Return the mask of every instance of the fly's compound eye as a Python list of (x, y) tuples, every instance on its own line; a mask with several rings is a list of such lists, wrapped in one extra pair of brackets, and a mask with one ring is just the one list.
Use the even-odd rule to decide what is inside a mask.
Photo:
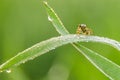
[(86, 24), (79, 24), (80, 27), (86, 27)]

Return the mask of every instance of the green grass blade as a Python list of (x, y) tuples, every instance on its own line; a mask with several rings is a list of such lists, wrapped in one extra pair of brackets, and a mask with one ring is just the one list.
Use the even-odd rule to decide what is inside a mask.
[[(38, 43), (35, 45), (19, 53), (15, 56), (8, 60), (4, 63), (1, 65), (0, 66), (0, 72), (4, 71), (2, 70), (7, 70), (12, 67), (14, 66), (21, 65), (19, 64), (24, 63), (29, 60), (33, 60), (34, 58), (39, 56), (51, 50), (55, 49), (55, 48), (65, 44), (75, 42), (77, 39), (77, 41), (81, 39), (77, 38), (75, 40), (75, 37), (79, 37), (77, 36), (73, 35), (67, 35), (69, 36), (65, 35), (67, 36), (62, 36), (49, 39), (50, 40), (43, 41), (39, 43)], [(80, 37), (81, 37), (83, 36), (79, 36)]]
[[(61, 35), (66, 35), (66, 34), (69, 34), (69, 32), (67, 30), (64, 26), (61, 20), (60, 19), (57, 15), (54, 10), (48, 5), (47, 2), (44, 1), (44, 5), (45, 5), (45, 7), (48, 14), (48, 16), (50, 18), (50, 20), (58, 32), (58, 33), (60, 33)], [(115, 40), (112, 40), (107, 38), (102, 38), (103, 40), (99, 39), (99, 37), (96, 36), (96, 42), (98, 42), (98, 40), (101, 40), (100, 42), (103, 42), (106, 43), (116, 48), (116, 49), (120, 50), (119, 47), (120, 47), (119, 42), (118, 43)], [(95, 40), (93, 39), (94, 37), (92, 38), (91, 36), (89, 39), (91, 38), (91, 40), (93, 40), (95, 42)], [(109, 42), (108, 40), (110, 40)], [(116, 44), (114, 44), (115, 42)], [(108, 40), (105, 39), (108, 39)], [(107, 42), (106, 41), (107, 41)]]
[[(79, 52), (83, 53), (84, 56), (97, 68), (104, 74), (105, 74), (105, 76), (109, 77), (111, 79), (120, 80), (119, 74), (120, 68), (117, 64), (117, 67), (116, 64), (107, 59), (100, 55), (99, 55), (91, 50), (87, 48), (82, 46), (82, 47), (78, 47), (78, 45), (81, 46), (79, 43), (75, 43), (77, 44), (72, 44)], [(62, 28), (65, 26), (61, 25), (57, 26), (57, 24), (61, 24), (62, 23), (57, 15), (54, 11), (47, 3), (48, 2), (44, 2), (46, 10), (47, 10), (48, 16), (52, 19), (51, 21), (54, 26), (58, 32), (59, 33), (62, 35), (65, 35), (67, 31), (68, 34), (69, 32), (65, 29), (66, 30), (60, 28), (62, 27)], [(97, 38), (96, 36), (96, 40), (92, 38), (90, 39), (92, 39), (91, 42), (93, 39), (93, 42), (101, 42), (112, 46), (119, 50), (120, 50), (120, 43), (115, 41), (116, 40), (112, 40), (105, 38), (101, 39), (97, 39), (100, 37)], [(110, 69), (113, 70), (111, 69), (116, 70), (114, 71), (106, 70), (106, 66), (107, 67), (110, 65), (111, 67), (108, 69), (112, 68)], [(102, 60), (103, 64), (101, 65), (100, 65)], [(93, 59), (95, 58), (98, 57), (98, 61), (97, 59)], [(90, 57), (93, 55), (94, 55), (94, 57)], [(105, 67), (100, 67), (103, 66)], [(109, 65), (107, 65), (108, 63)], [(64, 31), (61, 31), (62, 30)], [(115, 73), (117, 74), (114, 74)]]
[(48, 20), (52, 22), (53, 26), (56, 28), (57, 32), (61, 34), (62, 35), (64, 35), (69, 34), (69, 33), (64, 26), (60, 19), (54, 11), (47, 3), (47, 2), (44, 1), (44, 2), (46, 9), (46, 10), (48, 14)]
[[(45, 4), (48, 9), (49, 13), (47, 14), (51, 14), (49, 16), (54, 26), (56, 26), (57, 32), (58, 30), (60, 34), (65, 35), (65, 36), (56, 37), (49, 39), (45, 41), (43, 41), (27, 49), (22, 52), (18, 53), (18, 54), (7, 61), (1, 65), (0, 66), (0, 72), (2, 72), (2, 71), (17, 65), (20, 65), (21, 63), (25, 63), (26, 61), (34, 59), (34, 58), (46, 53), (47, 52), (56, 48), (65, 44), (71, 43), (79, 41), (80, 42), (90, 42), (88, 41), (94, 42), (98, 42), (107, 44), (112, 46), (119, 50), (120, 50), (120, 43), (114, 40), (109, 39), (107, 38), (95, 36), (76, 35), (66, 35), (64, 34), (68, 34), (67, 30), (66, 30), (58, 17), (57, 18), (55, 13), (54, 15), (54, 11), (50, 8), (51, 7), (46, 5), (48, 4)], [(120, 67), (116, 64), (102, 56), (85, 47), (81, 46), (80, 45), (76, 43), (75, 46), (73, 43), (73, 46), (85, 56), (88, 60), (104, 74), (108, 77), (113, 80), (120, 80), (119, 73), (120, 75)], [(50, 9), (52, 10), (49, 10)], [(62, 28), (59, 28), (60, 27)]]
[[(34, 58), (39, 56), (47, 52), (49, 52), (49, 51), (54, 49), (65, 44), (71, 43), (79, 41), (80, 42), (92, 41), (93, 42), (97, 40), (97, 41), (98, 42), (102, 42), (101, 40), (108, 40), (109, 42), (112, 40), (108, 39), (104, 39), (103, 37), (90, 36), (80, 35), (68, 34), (70, 35), (59, 36), (61, 37), (56, 37), (49, 39), (45, 41), (43, 41), (27, 49), (22, 52), (18, 53), (18, 54), (7, 61), (0, 66), (0, 71), (7, 69), (15, 65), (20, 65), (21, 63), (25, 63), (26, 61), (34, 59)], [(118, 43), (116, 40), (114, 44)], [(91, 39), (92, 37), (93, 39), (93, 40)], [(100, 39), (98, 40), (96, 39)], [(104, 41), (106, 42), (108, 41)], [(107, 44), (109, 44), (108, 42)]]
[[(120, 80), (120, 66), (116, 64), (110, 60), (109, 60), (106, 58), (102, 56), (95, 52), (94, 52), (91, 50), (83, 46), (79, 45), (76, 46), (78, 47), (76, 47), (78, 51), (80, 51), (93, 65), (105, 75), (112, 80)], [(80, 50), (81, 48), (82, 50), (83, 51)]]

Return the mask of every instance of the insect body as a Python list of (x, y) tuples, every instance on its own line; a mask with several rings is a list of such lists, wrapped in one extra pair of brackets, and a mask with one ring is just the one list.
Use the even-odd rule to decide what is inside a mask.
[(79, 24), (77, 30), (76, 29), (76, 34), (79, 34), (90, 35), (92, 34), (92, 30), (88, 28), (87, 28), (86, 24)]

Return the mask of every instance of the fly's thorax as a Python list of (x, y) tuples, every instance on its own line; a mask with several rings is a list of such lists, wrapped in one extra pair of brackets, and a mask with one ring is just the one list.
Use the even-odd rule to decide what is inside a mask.
[(79, 24), (77, 30), (76, 29), (76, 34), (79, 34), (90, 35), (92, 34), (92, 30), (88, 28), (87, 28), (86, 24)]

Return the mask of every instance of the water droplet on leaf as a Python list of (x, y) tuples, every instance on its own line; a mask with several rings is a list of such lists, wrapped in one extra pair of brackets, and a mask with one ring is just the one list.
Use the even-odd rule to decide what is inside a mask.
[(52, 21), (51, 17), (49, 16), (48, 15), (48, 20), (51, 21)]

